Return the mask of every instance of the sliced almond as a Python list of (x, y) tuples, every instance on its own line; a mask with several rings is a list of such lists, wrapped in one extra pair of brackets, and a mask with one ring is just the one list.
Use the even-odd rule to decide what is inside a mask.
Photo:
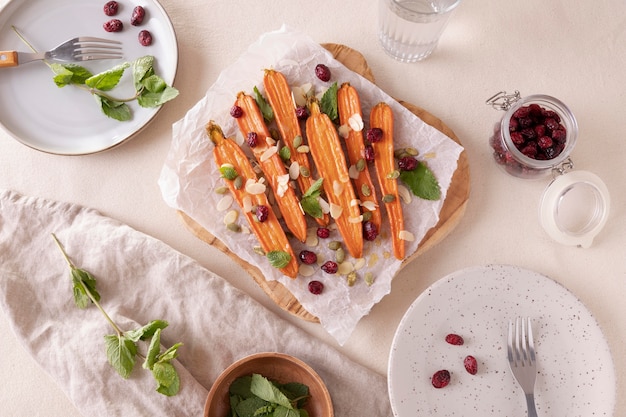
[(228, 209), (232, 204), (234, 200), (232, 196), (230, 195), (224, 195), (218, 202), (216, 208), (219, 212), (224, 211)]
[(278, 152), (278, 147), (276, 146), (271, 146), (265, 151), (264, 151), (260, 158), (260, 161), (263, 162), (267, 161), (269, 159), (275, 154)]
[(299, 177), (300, 173), (300, 166), (298, 162), (296, 161), (295, 161), (290, 165), (289, 170), (290, 179), (295, 180)]
[(340, 196), (344, 189), (344, 188), (343, 184), (337, 181), (333, 181), (333, 192), (335, 196)]
[(238, 218), (239, 212), (236, 210), (229, 210), (224, 217), (224, 224), (227, 225), (231, 223), (235, 223)]
[(309, 277), (315, 274), (315, 268), (310, 265), (305, 264), (301, 264), (299, 267), (299, 274), (305, 277)]
[(333, 219), (336, 219), (340, 217), (342, 213), (343, 209), (341, 206), (331, 203), (330, 206), (330, 214)]
[(398, 193), (400, 197), (405, 204), (410, 204), (412, 200), (412, 198), (410, 190), (405, 186), (401, 184), (398, 184)]
[(348, 119), (348, 123), (351, 129), (358, 132), (363, 130), (364, 126), (363, 120), (360, 114), (356, 113), (355, 113)]
[(401, 230), (398, 234), (399, 239), (406, 241), (413, 241), (415, 240), (415, 236), (410, 232), (405, 230)]

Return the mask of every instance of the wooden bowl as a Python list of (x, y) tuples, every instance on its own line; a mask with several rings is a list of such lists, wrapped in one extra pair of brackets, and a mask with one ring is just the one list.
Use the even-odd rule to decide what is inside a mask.
[(307, 364), (296, 358), (283, 353), (270, 352), (250, 355), (235, 362), (222, 372), (213, 385), (209, 392), (204, 410), (204, 417), (226, 417), (230, 411), (229, 388), (233, 381), (242, 376), (251, 375), (255, 373), (280, 383), (298, 382), (308, 386), (310, 395), (305, 408), (310, 417), (333, 417), (334, 413), (330, 395), (324, 383), (318, 374)]

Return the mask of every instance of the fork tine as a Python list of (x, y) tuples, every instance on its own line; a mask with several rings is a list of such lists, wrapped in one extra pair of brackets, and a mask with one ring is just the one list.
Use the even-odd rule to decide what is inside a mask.
[(509, 323), (508, 331), (507, 346), (507, 350), (509, 363), (514, 363), (514, 351), (513, 353), (514, 347), (513, 345), (514, 341), (514, 325), (512, 320), (510, 320)]
[(533, 336), (532, 332), (531, 319), (529, 316), (527, 319), (527, 331), (528, 349), (529, 359), (531, 363), (535, 363), (535, 350)]
[(121, 45), (123, 43), (119, 41), (102, 38), (94, 37), (88, 37), (82, 36), (74, 39), (74, 42), (77, 43), (89, 42), (94, 43), (113, 44)]

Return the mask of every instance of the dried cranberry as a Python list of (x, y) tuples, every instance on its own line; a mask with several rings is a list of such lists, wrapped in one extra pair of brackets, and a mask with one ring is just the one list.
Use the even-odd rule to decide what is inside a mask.
[(381, 141), (383, 137), (383, 133), (382, 129), (378, 128), (369, 128), (366, 134), (367, 140), (371, 143), (375, 143)]
[(321, 269), (325, 272), (329, 274), (333, 274), (337, 273), (338, 269), (338, 265), (336, 262), (330, 261), (326, 261), (321, 267)]
[(445, 338), (446, 342), (450, 344), (459, 346), (464, 344), (464, 340), (463, 337), (457, 334), (447, 334)]
[(138, 37), (139, 43), (143, 46), (148, 46), (152, 44), (152, 39), (153, 41), (152, 34), (147, 30), (142, 30), (138, 33)]
[(406, 156), (401, 158), (400, 158), (398, 162), (398, 168), (402, 171), (412, 171), (416, 169), (418, 165), (418, 161), (414, 158), (410, 156)]
[(302, 263), (309, 265), (313, 264), (317, 262), (317, 256), (314, 252), (307, 250), (302, 250), (299, 254), (299, 259), (300, 259)]
[(230, 115), (235, 118), (239, 118), (243, 116), (243, 110), (240, 106), (236, 105), (233, 105), (230, 110)]
[(246, 140), (248, 145), (252, 148), (256, 147), (258, 144), (258, 134), (255, 132), (249, 132), (247, 135)]
[(516, 145), (522, 145), (525, 141), (525, 139), (523, 135), (519, 132), (512, 132), (510, 135), (512, 142)]
[(269, 209), (267, 206), (263, 205), (259, 205), (258, 207), (257, 205), (256, 211), (255, 213), (258, 221), (260, 222), (264, 222), (268, 219), (269, 215)]
[(541, 136), (537, 141), (538, 147), (542, 149), (546, 149), (553, 146), (553, 140), (548, 136)]
[(467, 372), (473, 375), (477, 375), (478, 367), (477, 361), (473, 356), (469, 355), (465, 357), (464, 362), (464, 366)]
[(322, 64), (318, 64), (315, 68), (315, 74), (320, 80), (325, 82), (329, 81), (331, 77), (331, 73), (329, 68), (326, 65)]
[(145, 9), (141, 6), (136, 6), (133, 10), (131, 17), (131, 25), (136, 26), (141, 25), (145, 17)]
[(321, 294), (324, 288), (324, 286), (322, 282), (314, 280), (309, 282), (308, 287), (309, 290), (312, 294), (317, 295)]
[(554, 130), (551, 135), (552, 139), (560, 143), (564, 143), (566, 138), (566, 131), (563, 129), (556, 129), (558, 130)]
[(374, 241), (378, 235), (378, 229), (376, 225), (370, 221), (367, 221), (363, 223), (363, 235), (366, 241)]
[(557, 130), (560, 126), (560, 125), (555, 119), (551, 118), (546, 118), (544, 123), (547, 129), (551, 130), (552, 131)]
[(118, 19), (113, 19), (103, 24), (103, 27), (105, 31), (110, 32), (118, 32), (122, 31), (123, 27), (123, 23)]
[(108, 16), (113, 16), (117, 14), (118, 10), (118, 2), (116, 1), (110, 1), (105, 4), (103, 9), (105, 14)]
[(320, 238), (325, 239), (329, 237), (330, 235), (330, 230), (327, 228), (323, 227), (319, 227), (316, 232), (317, 236)]
[(306, 106), (298, 106), (296, 109), (296, 115), (299, 120), (306, 120), (309, 116), (309, 112)]
[(364, 157), (365, 161), (369, 163), (373, 163), (375, 159), (375, 153), (372, 145), (367, 145), (365, 146), (364, 153)]
[(521, 107), (518, 109), (513, 113), (513, 117), (518, 118), (516, 119), (524, 118), (528, 117), (528, 116), (530, 113), (530, 108), (526, 106), (522, 107)]
[(431, 381), (433, 386), (436, 388), (442, 388), (448, 385), (450, 381), (450, 374), (448, 370), (439, 370), (433, 374)]

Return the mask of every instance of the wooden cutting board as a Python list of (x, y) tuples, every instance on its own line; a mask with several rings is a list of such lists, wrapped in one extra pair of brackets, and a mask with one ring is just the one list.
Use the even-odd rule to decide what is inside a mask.
[[(400, 269), (444, 239), (459, 223), (464, 214), (469, 197), (470, 187), (469, 167), (466, 152), (462, 151), (442, 208), (439, 221), (426, 235), (420, 243), (417, 250), (405, 258)], [(252, 276), (255, 281), (274, 302), (283, 309), (300, 318), (308, 321), (317, 322), (317, 318), (304, 309), (297, 299), (279, 282), (266, 280), (261, 270), (254, 266), (242, 260), (223, 243), (183, 212), (179, 212), (180, 217), (188, 229), (197, 237), (208, 244), (217, 248), (226, 254)], [(364, 57), (358, 52), (344, 45), (334, 44), (321, 45), (331, 52), (336, 59), (355, 72), (374, 82), (374, 77)], [(427, 123), (440, 131), (458, 143), (461, 143), (455, 133), (436, 117), (420, 107), (400, 100), (400, 103)]]

